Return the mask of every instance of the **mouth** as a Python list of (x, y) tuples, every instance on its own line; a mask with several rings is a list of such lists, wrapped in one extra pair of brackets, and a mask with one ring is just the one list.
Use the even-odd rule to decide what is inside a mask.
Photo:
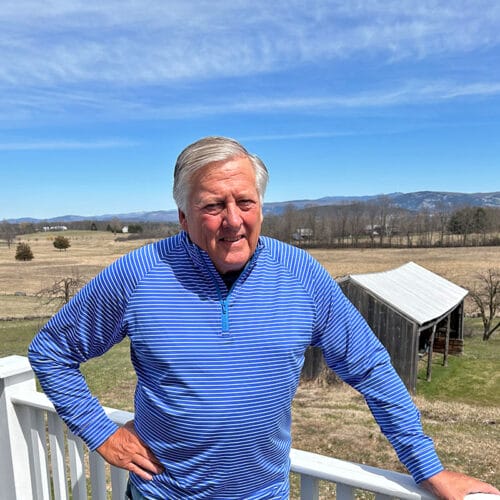
[(243, 235), (239, 235), (237, 236), (228, 236), (220, 238), (219, 241), (227, 243), (234, 243), (244, 239), (244, 237)]

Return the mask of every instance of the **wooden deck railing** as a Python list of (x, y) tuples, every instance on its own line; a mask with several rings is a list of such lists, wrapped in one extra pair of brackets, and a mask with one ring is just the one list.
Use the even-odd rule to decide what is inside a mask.
[[(123, 470), (107, 465), (98, 453), (88, 451), (81, 440), (69, 432), (44, 394), (37, 391), (34, 377), (26, 357), (10, 356), (0, 360), (0, 498), (11, 500), (63, 500), (70, 499), (79, 500), (124, 499), (127, 475)], [(408, 475), (352, 463), (293, 449), (291, 455), (292, 472), (300, 475), (300, 498), (304, 500), (319, 500), (319, 481), (328, 481), (336, 484), (336, 499), (353, 499), (359, 490), (374, 492), (376, 500), (392, 498), (413, 499), (432, 499), (430, 495), (418, 487)], [(107, 408), (107, 412), (112, 420), (121, 425), (133, 417), (132, 413)]]

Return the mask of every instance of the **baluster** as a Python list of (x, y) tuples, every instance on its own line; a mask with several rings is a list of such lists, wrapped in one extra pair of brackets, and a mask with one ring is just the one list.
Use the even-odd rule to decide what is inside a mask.
[(46, 437), (45, 416), (43, 411), (33, 408), (28, 410), (32, 422), (31, 431), (31, 439), (32, 461), (35, 489), (37, 493), (37, 498), (41, 500), (50, 499), (49, 482), (49, 476), (46, 447)]
[(111, 469), (112, 498), (112, 500), (122, 500), (125, 496), (126, 489), (128, 477), (128, 472), (122, 469), (112, 466)]
[(319, 500), (319, 480), (311, 476), (305, 474), (301, 474), (300, 478), (301, 500)]
[(354, 500), (355, 496), (354, 495), (354, 488), (345, 484), (337, 483), (336, 488), (336, 499), (339, 500)]
[(106, 500), (107, 496), (106, 487), (106, 463), (99, 453), (95, 452), (89, 452), (90, 473), (92, 497), (92, 500)]
[(69, 498), (66, 471), (64, 445), (64, 429), (62, 421), (56, 413), (48, 413), (48, 425), (50, 452), (51, 459), (52, 477), (54, 492), (54, 498), (59, 500), (68, 500)]
[(85, 472), (84, 463), (84, 455), (83, 442), (69, 431), (68, 434), (68, 445), (70, 461), (70, 466), (71, 488), (73, 500), (87, 500), (87, 493)]

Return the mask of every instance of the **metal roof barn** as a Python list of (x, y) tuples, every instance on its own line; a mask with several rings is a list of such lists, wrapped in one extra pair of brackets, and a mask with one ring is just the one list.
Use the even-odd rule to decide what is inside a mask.
[(344, 292), (362, 314), (374, 332), (390, 353), (393, 365), (410, 391), (414, 392), (416, 388), (419, 360), (427, 355), (427, 379), (431, 380), (432, 352), (443, 352), (445, 365), (449, 353), (461, 353), (463, 348), (463, 301), (468, 292), (463, 288), (422, 267), (415, 263), (410, 262), (396, 269), (377, 273), (351, 275), (340, 280), (339, 283)]

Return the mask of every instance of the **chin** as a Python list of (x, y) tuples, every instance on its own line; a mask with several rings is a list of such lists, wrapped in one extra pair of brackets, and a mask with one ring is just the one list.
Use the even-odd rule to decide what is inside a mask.
[(225, 262), (221, 263), (219, 266), (215, 266), (222, 270), (221, 272), (224, 273), (229, 272), (238, 271), (243, 269), (247, 262), (247, 260), (243, 261), (239, 261)]

